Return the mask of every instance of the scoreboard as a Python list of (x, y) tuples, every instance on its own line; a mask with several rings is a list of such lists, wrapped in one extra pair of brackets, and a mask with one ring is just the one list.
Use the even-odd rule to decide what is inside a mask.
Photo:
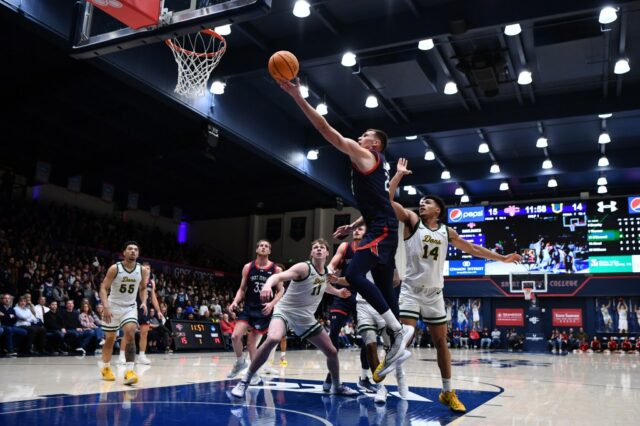
[(220, 330), (219, 324), (210, 322), (200, 321), (176, 320), (171, 320), (172, 335), (176, 350), (187, 349), (224, 349), (222, 334)]
[(516, 203), (498, 206), (479, 206), (448, 208), (448, 224), (464, 239), (502, 254), (514, 252), (527, 253), (528, 261), (526, 265), (507, 264), (475, 258), (449, 246), (445, 272), (447, 276), (500, 275), (522, 272), (528, 270), (555, 274), (570, 273), (621, 273), (640, 272), (640, 196), (603, 198), (594, 200), (580, 200), (549, 203)]

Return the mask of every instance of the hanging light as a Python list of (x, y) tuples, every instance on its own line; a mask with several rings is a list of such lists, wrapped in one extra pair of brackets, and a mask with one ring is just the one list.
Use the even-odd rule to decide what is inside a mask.
[(416, 195), (417, 193), (417, 191), (415, 187), (410, 185), (406, 185), (408, 186), (404, 186), (404, 190), (410, 195)]
[(464, 190), (463, 188), (458, 186), (458, 188), (457, 186), (454, 193), (459, 196), (464, 195)]
[(450, 172), (446, 169), (444, 169), (441, 174), (441, 179), (446, 180), (451, 178)]
[(606, 156), (603, 155), (603, 156), (599, 158), (598, 163), (598, 167), (606, 167), (610, 165), (609, 161)]
[(231, 32), (231, 24), (226, 24), (228, 25), (224, 25), (217, 27), (214, 28), (214, 31), (220, 35), (225, 36), (229, 35)]
[(608, 192), (607, 187), (603, 185), (598, 187), (597, 192), (599, 194), (604, 194)]
[(210, 88), (210, 92), (215, 95), (219, 95), (224, 94), (226, 83), (223, 82), (219, 80), (215, 80), (212, 84)]
[(542, 169), (550, 169), (554, 166), (553, 165), (550, 159), (548, 159), (548, 158), (544, 160), (542, 164)]
[(467, 203), (471, 200), (469, 200), (469, 196), (465, 194), (461, 196), (460, 202), (463, 203)]
[(509, 190), (509, 186), (508, 182), (504, 181), (500, 183), (499, 191), (505, 191)]
[(304, 18), (309, 16), (310, 14), (310, 5), (307, 1), (303, 0), (297, 0), (293, 8), (293, 15), (299, 18)]
[(611, 113), (605, 113), (601, 114), (598, 114), (598, 117), (601, 119), (606, 119), (612, 117), (613, 114)]
[(324, 116), (325, 115), (328, 113), (328, 109), (326, 104), (323, 102), (322, 102), (318, 104), (315, 109), (319, 114)]
[(429, 149), (425, 152), (424, 160), (425, 159), (427, 161), (431, 161), (435, 160), (435, 155), (433, 151)]
[(600, 24), (609, 24), (617, 20), (617, 13), (618, 9), (614, 7), (610, 6), (606, 6), (601, 9), (601, 10), (599, 14), (599, 19), (598, 19)]
[(486, 142), (482, 142), (479, 146), (478, 148), (478, 152), (481, 153), (487, 153), (490, 151), (489, 146)]
[(599, 137), (598, 142), (600, 144), (606, 144), (611, 142), (611, 139), (608, 133), (606, 132), (602, 132)]
[(630, 70), (629, 60), (626, 58), (620, 58), (616, 63), (614, 67), (614, 73), (619, 75), (624, 74), (629, 72)]
[(344, 53), (341, 60), (341, 64), (346, 67), (350, 67), (356, 65), (356, 56), (354, 53), (350, 52), (345, 52), (347, 53)]
[(498, 164), (494, 162), (491, 166), (490, 169), (490, 173), (495, 174), (500, 173), (500, 168)]
[(434, 43), (432, 39), (430, 38), (428, 39), (420, 40), (418, 44), (418, 49), (421, 50), (426, 51), (430, 50), (434, 47)]
[(514, 24), (506, 25), (504, 29), (504, 34), (508, 36), (513, 36), (518, 35), (522, 31), (521, 27), (519, 23)]
[(537, 139), (536, 146), (538, 148), (544, 148), (548, 147), (548, 139), (545, 137), (540, 137)]
[(548, 182), (547, 186), (551, 188), (554, 188), (558, 186), (557, 180), (553, 177), (549, 179)]
[(604, 186), (608, 184), (607, 178), (604, 176), (602, 176), (598, 178), (597, 183), (598, 186)]
[(410, 136), (406, 136), (405, 139), (408, 140), (415, 140), (417, 139), (417, 135), (408, 135)]
[(457, 84), (452, 81), (448, 81), (445, 85), (444, 90), (444, 94), (448, 95), (452, 95), (457, 93), (458, 91)]
[(377, 97), (373, 95), (369, 95), (366, 100), (365, 105), (365, 107), (372, 109), (373, 108), (377, 108), (378, 106), (378, 102)]
[(518, 78), (517, 83), (521, 85), (527, 85), (532, 83), (532, 74), (530, 71), (526, 70), (522, 70), (519, 74)]
[(316, 149), (312, 149), (307, 152), (307, 159), (310, 160), (318, 160), (319, 150)]
[(309, 88), (305, 85), (301, 84), (299, 87), (300, 92), (303, 98), (305, 98), (305, 99), (309, 97)]

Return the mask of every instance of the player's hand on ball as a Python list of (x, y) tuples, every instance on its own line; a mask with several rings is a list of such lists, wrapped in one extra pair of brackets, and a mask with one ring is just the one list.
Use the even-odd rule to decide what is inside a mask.
[(351, 296), (351, 292), (347, 289), (345, 288), (341, 288), (343, 289), (338, 290), (339, 293), (339, 297), (344, 298), (342, 299), (347, 298)]
[(522, 257), (520, 254), (516, 253), (512, 253), (507, 255), (506, 254), (504, 262), (507, 263), (519, 263), (522, 261)]
[(278, 82), (281, 88), (290, 95), (294, 97), (297, 95), (297, 96), (301, 96), (299, 88), (299, 78), (296, 78), (292, 81), (288, 81), (284, 79), (279, 79)]

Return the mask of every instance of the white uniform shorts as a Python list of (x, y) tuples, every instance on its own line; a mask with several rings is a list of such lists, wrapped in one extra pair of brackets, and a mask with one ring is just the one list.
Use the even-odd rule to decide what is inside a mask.
[(414, 319), (417, 320), (421, 318), (425, 323), (435, 325), (447, 323), (447, 317), (442, 288), (418, 288), (404, 284), (403, 282), (399, 302), (400, 318)]
[(102, 329), (107, 332), (116, 332), (126, 324), (129, 323), (134, 323), (138, 326), (138, 314), (137, 305), (133, 304), (128, 306), (123, 306), (115, 304), (111, 304), (110, 309), (112, 316), (111, 322), (102, 324)]
[(309, 315), (306, 313), (286, 312), (280, 308), (279, 310), (277, 304), (273, 312), (272, 319), (279, 318), (283, 320), (287, 329), (292, 330), (301, 339), (305, 339), (313, 336), (323, 331), (322, 325), (317, 321), (313, 315)]
[(365, 331), (370, 330), (377, 332), (386, 327), (386, 323), (381, 316), (369, 303), (358, 301), (356, 307), (358, 328), (358, 332), (361, 333)]

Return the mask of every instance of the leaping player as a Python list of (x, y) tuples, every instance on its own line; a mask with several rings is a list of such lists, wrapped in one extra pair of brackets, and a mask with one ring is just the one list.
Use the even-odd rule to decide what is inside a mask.
[(104, 319), (102, 327), (105, 332), (105, 339), (100, 366), (102, 378), (107, 381), (115, 381), (115, 376), (110, 365), (114, 345), (116, 337), (116, 332), (121, 328), (124, 332), (126, 341), (125, 352), (126, 366), (124, 380), (124, 384), (129, 385), (137, 383), (138, 377), (134, 371), (135, 353), (135, 332), (138, 326), (138, 314), (136, 296), (139, 292), (141, 303), (140, 308), (145, 316), (147, 312), (147, 290), (145, 284), (148, 280), (148, 270), (142, 267), (137, 261), (139, 254), (139, 245), (133, 241), (124, 243), (123, 250), (124, 260), (110, 266), (100, 287), (100, 298), (103, 303), (104, 311), (103, 315)]
[(401, 322), (415, 326), (420, 316), (427, 325), (433, 342), (437, 350), (437, 361), (442, 377), (443, 389), (439, 396), (439, 401), (457, 412), (466, 412), (466, 408), (459, 400), (451, 384), (451, 358), (447, 342), (447, 315), (443, 296), (444, 278), (444, 265), (448, 244), (474, 256), (508, 263), (521, 261), (521, 256), (516, 253), (501, 255), (485, 248), (462, 239), (455, 230), (440, 222), (446, 211), (444, 202), (438, 196), (428, 195), (420, 200), (419, 215), (393, 200), (395, 192), (403, 177), (412, 173), (407, 167), (407, 159), (400, 158), (397, 164), (397, 172), (390, 182), (389, 193), (390, 199), (398, 220), (404, 223), (404, 234), (406, 257), (406, 274), (402, 282), (399, 302)]

